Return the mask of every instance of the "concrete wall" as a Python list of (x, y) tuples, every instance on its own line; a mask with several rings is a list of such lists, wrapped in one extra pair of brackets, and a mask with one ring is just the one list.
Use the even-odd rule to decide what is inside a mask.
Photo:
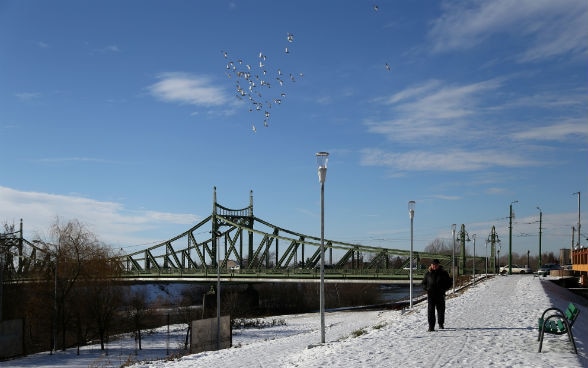
[[(204, 351), (208, 351), (217, 350), (217, 339), (218, 333), (217, 318), (211, 318), (207, 319), (192, 321), (192, 326), (190, 350), (191, 353), (198, 353)], [(221, 316), (220, 321), (220, 344), (219, 349), (231, 348), (232, 344), (232, 336), (230, 316)]]
[(19, 319), (9, 320), (0, 322), (0, 359), (4, 359), (17, 356), (23, 355), (24, 351), (23, 344), (23, 320)]

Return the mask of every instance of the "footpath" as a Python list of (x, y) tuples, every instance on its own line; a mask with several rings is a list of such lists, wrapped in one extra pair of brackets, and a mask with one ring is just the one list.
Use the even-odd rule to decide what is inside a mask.
[[(394, 313), (382, 313), (380, 324), (381, 328), (369, 330), (365, 335), (331, 344), (321, 349), (314, 349), (295, 358), (288, 357), (289, 363), (281, 366), (300, 367), (318, 367), (331, 366), (366, 367), (370, 366), (391, 367), (400, 365), (404, 367), (487, 367), (491, 366), (508, 367), (588, 367), (588, 303), (585, 299), (550, 281), (549, 277), (545, 278), (528, 275), (511, 275), (494, 277), (448, 297), (445, 329), (427, 333), (427, 302), (417, 304), (412, 310), (401, 315)], [(578, 354), (574, 354), (567, 335), (547, 335), (544, 340), (542, 352), (538, 352), (538, 319), (546, 308), (555, 307), (565, 310), (569, 302), (573, 302), (581, 311), (573, 328)]]

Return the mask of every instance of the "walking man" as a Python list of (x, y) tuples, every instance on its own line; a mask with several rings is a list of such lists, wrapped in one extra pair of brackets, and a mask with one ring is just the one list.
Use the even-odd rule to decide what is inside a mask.
[(440, 329), (444, 329), (445, 315), (445, 292), (451, 287), (453, 280), (440, 264), (439, 259), (434, 259), (423, 279), (422, 284), (423, 288), (427, 291), (428, 311), (428, 318), (429, 332), (434, 331), (436, 321), (435, 310), (437, 313), (437, 320)]

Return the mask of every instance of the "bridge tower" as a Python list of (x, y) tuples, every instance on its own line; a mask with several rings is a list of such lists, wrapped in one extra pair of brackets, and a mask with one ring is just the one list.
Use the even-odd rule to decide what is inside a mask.
[[(216, 187), (214, 187), (213, 196), (213, 208), (211, 218), (212, 250), (212, 254), (217, 255), (218, 238), (224, 237), (226, 247), (227, 239), (223, 231), (223, 226), (231, 226), (218, 218), (221, 216), (232, 222), (242, 225), (249, 229), (253, 229), (254, 224), (253, 203), (253, 190), (250, 191), (250, 199), (248, 207), (241, 209), (230, 209), (221, 205), (217, 202)], [(247, 259), (249, 263), (254, 258), (254, 237), (253, 231), (248, 230)], [(240, 268), (244, 268), (243, 249), (243, 230), (239, 228), (239, 251), (237, 255), (238, 261)], [(212, 266), (216, 267), (217, 260), (213, 261)]]

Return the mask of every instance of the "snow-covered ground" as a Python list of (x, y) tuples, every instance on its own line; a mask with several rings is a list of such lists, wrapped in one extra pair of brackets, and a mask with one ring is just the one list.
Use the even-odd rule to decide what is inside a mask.
[[(260, 329), (233, 329), (233, 348), (185, 356), (175, 360), (156, 360), (174, 352), (183, 343), (185, 329), (181, 326), (164, 327), (145, 337), (142, 351), (135, 353), (134, 341), (128, 338), (110, 343), (107, 356), (95, 346), (86, 347), (78, 357), (74, 349), (51, 356), (46, 353), (0, 363), (2, 367), (118, 367), (127, 361), (137, 361), (133, 368), (242, 367), (393, 367), (488, 366), (511, 367), (588, 367), (588, 302), (545, 278), (526, 275), (497, 276), (448, 297), (445, 329), (427, 333), (426, 302), (415, 304), (412, 310), (400, 311), (373, 311), (331, 312), (326, 314), (326, 344), (320, 344), (320, 319), (318, 314), (283, 316), (268, 319), (285, 319), (286, 325)], [(553, 306), (565, 309), (569, 301), (573, 301), (581, 311), (573, 329), (579, 355), (574, 354), (566, 335), (558, 336), (546, 335), (542, 353), (538, 353), (537, 319), (546, 308)]]

